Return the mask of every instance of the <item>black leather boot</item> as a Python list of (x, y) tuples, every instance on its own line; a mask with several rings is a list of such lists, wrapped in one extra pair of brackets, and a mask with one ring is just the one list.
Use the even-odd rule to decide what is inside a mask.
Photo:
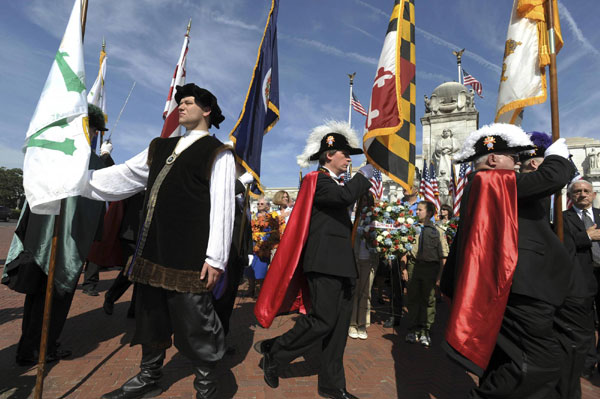
[(194, 368), (195, 379), (194, 380), (194, 387), (196, 390), (196, 399), (217, 399), (217, 385), (215, 379), (214, 373), (215, 365), (195, 365)]
[(142, 360), (140, 366), (141, 371), (135, 376), (130, 379), (118, 389), (109, 393), (103, 395), (101, 399), (128, 399), (151, 398), (157, 396), (162, 393), (162, 389), (157, 383), (162, 375), (161, 371), (165, 355), (165, 350), (151, 349), (143, 346), (142, 351)]

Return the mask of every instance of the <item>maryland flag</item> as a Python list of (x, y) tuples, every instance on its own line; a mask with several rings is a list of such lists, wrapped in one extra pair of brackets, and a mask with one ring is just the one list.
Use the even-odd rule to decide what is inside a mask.
[[(550, 64), (550, 46), (547, 25), (547, 0), (514, 0), (511, 19), (509, 25), (505, 49), (497, 103), (495, 121), (520, 125), (523, 108), (529, 106), (545, 102), (547, 95), (547, 84), (545, 72), (545, 67)], [(557, 0), (551, 0), (553, 4), (554, 16), (554, 38), (557, 54), (563, 45), (558, 12)]]
[(272, 0), (272, 6), (268, 17), (249, 88), (240, 116), (230, 134), (230, 138), (234, 144), (236, 158), (240, 161), (247, 171), (251, 173), (255, 180), (252, 190), (254, 194), (264, 191), (260, 184), (260, 171), (263, 136), (276, 124), (279, 119), (278, 53), (277, 48), (277, 28), (278, 0)]
[(416, 136), (415, 115), (416, 88), (415, 83), (415, 15), (414, 0), (396, 0), (389, 24), (376, 72), (366, 124), (367, 133), (363, 136), (363, 146), (367, 160), (392, 179), (407, 189), (412, 187), (415, 171)]

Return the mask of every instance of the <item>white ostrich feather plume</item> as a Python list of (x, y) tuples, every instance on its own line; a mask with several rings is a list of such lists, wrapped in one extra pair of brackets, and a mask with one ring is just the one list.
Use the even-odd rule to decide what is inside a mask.
[(528, 136), (523, 129), (515, 125), (503, 123), (494, 123), (484, 126), (470, 134), (465, 141), (461, 150), (452, 158), (457, 162), (462, 162), (475, 154), (475, 149), (474, 147), (478, 140), (487, 136), (500, 136), (508, 143), (510, 147), (514, 147), (533, 146), (533, 144)]
[(347, 122), (330, 120), (325, 122), (325, 124), (315, 127), (311, 132), (307, 140), (303, 153), (297, 156), (297, 162), (300, 167), (305, 168), (309, 167), (311, 163), (316, 163), (319, 161), (310, 161), (309, 158), (314, 154), (318, 152), (320, 148), (321, 142), (324, 136), (330, 133), (336, 133), (344, 135), (348, 141), (349, 145), (354, 148), (363, 148), (359, 145), (359, 141), (357, 137), (357, 133), (353, 130)]

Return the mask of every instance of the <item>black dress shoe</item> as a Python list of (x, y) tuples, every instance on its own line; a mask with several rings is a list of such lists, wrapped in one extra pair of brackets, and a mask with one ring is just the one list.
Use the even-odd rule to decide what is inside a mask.
[(384, 322), (383, 327), (386, 328), (391, 328), (400, 324), (399, 320), (398, 319), (397, 321), (395, 317), (390, 317), (389, 319)]
[(343, 389), (334, 389), (320, 388), (319, 386), (318, 390), (318, 394), (322, 397), (326, 398), (339, 399), (358, 399), (357, 397), (349, 393), (345, 388)]
[(104, 312), (108, 315), (112, 315), (114, 310), (114, 302), (111, 301), (107, 299), (106, 298), (103, 304), (103, 308)]
[(279, 377), (277, 369), (277, 365), (272, 357), (270, 350), (275, 339), (267, 339), (269, 340), (258, 341), (254, 346), (255, 350), (263, 355), (263, 357), (260, 362), (260, 366), (263, 369), (264, 379), (268, 386), (272, 388), (277, 388), (279, 385)]
[[(69, 350), (56, 349), (55, 351), (47, 354), (45, 361), (47, 363), (51, 363), (71, 356), (72, 352)], [(38, 364), (39, 359), (34, 355), (29, 356), (25, 356), (17, 354), (16, 359), (17, 366), (26, 367), (32, 366)]]
[(99, 296), (99, 292), (94, 289), (84, 289), (82, 292), (87, 295), (90, 296)]

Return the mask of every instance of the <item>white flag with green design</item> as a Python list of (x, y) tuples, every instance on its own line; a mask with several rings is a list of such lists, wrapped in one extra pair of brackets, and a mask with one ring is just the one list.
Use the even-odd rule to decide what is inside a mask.
[(81, 0), (76, 0), (65, 32), (30, 124), (26, 135), (23, 180), (26, 197), (33, 213), (42, 214), (58, 214), (60, 209), (60, 200), (67, 197), (79, 195), (86, 178), (90, 154), (84, 65), (81, 29)]

